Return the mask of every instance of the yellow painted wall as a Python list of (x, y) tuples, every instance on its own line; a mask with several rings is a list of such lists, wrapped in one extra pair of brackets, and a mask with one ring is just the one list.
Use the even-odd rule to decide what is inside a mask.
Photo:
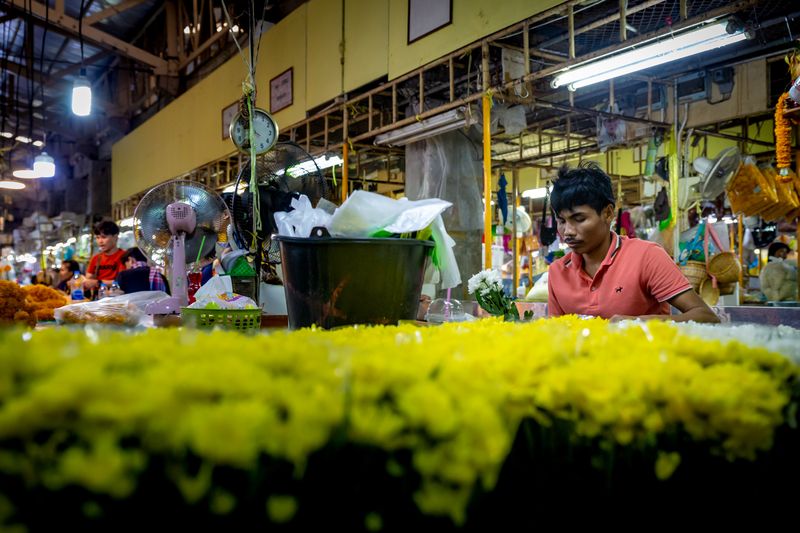
[(281, 129), (302, 120), (306, 117), (306, 83), (307, 79), (306, 64), (306, 47), (308, 3), (304, 3), (262, 36), (260, 56), (256, 74), (259, 90), (257, 104), (265, 109), (269, 110), (269, 81), (288, 69), (293, 67), (293, 104), (273, 115)]
[(367, 83), (386, 75), (388, 71), (389, 41), (389, 0), (345, 0), (345, 46), (344, 87), (345, 92), (351, 91)]
[(233, 150), (230, 140), (222, 140), (222, 110), (240, 97), (242, 80), (246, 74), (244, 64), (237, 56), (216, 70), (200, 83), (186, 92), (158, 113), (115, 144), (112, 150), (112, 201), (116, 202), (213, 160), (222, 157)]
[(560, 3), (563, 0), (452, 0), (452, 23), (408, 45), (408, 0), (389, 0), (389, 47), (388, 70), (389, 79), (396, 78), (457, 49)]
[[(526, 190), (539, 187), (540, 168), (527, 167), (519, 169), (519, 189), (520, 193)], [(512, 170), (508, 170), (504, 169), (503, 171), (506, 177), (507, 183), (506, 190), (510, 193), (512, 190)], [(496, 191), (498, 187), (499, 172), (494, 171), (492, 175), (492, 190)]]
[[(112, 147), (112, 202), (118, 201), (231, 153), (234, 149), (231, 141), (222, 139), (222, 110), (241, 97), (241, 84), (246, 76), (246, 67), (238, 54), (214, 71), (210, 75), (118, 142)], [(306, 103), (306, 20), (308, 4), (304, 4), (263, 35), (256, 72), (259, 89), (257, 105), (269, 110), (269, 80), (290, 67), (294, 67), (293, 94), (293, 105), (275, 114), (278, 125), (284, 127), (305, 119)]]
[(334, 98), (342, 93), (342, 67), (340, 47), (342, 42), (342, 18), (343, 0), (313, 0), (308, 2), (307, 29), (308, 40), (306, 70), (307, 77), (306, 84), (306, 103), (308, 108), (314, 108)]
[[(293, 105), (275, 115), (283, 129), (304, 119), (308, 110), (385, 75), (392, 79), (516, 22), (557, 4), (561, 0), (453, 0), (453, 23), (411, 44), (407, 45), (407, 0), (309, 0), (263, 35), (257, 72), (259, 88), (258, 105), (269, 109), (269, 80), (293, 66), (294, 82)], [(115, 145), (112, 154), (112, 201), (117, 201), (231, 153), (234, 146), (221, 138), (221, 110), (240, 97), (245, 70), (241, 58), (237, 55)], [(766, 62), (756, 61), (736, 67), (736, 85), (734, 97), (728, 102), (713, 106), (704, 103), (692, 104), (689, 124), (702, 124), (767, 109)], [(615, 174), (637, 175), (641, 172), (631, 150), (613, 151), (613, 164), (609, 171)], [(520, 190), (540, 186), (539, 169), (523, 169)], [(734, 143), (714, 139), (709, 145), (709, 155), (713, 156), (721, 149)], [(342, 67), (339, 46), (342, 40), (344, 14), (345, 63)], [(594, 158), (606, 168), (605, 155)], [(763, 151), (766, 147), (752, 146), (753, 151)]]

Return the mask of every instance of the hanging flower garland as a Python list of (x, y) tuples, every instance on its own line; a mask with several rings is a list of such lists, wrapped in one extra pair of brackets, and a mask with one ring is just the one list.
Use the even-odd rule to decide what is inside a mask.
[(777, 160), (777, 166), (781, 175), (787, 175), (791, 164), (791, 126), (789, 121), (784, 112), (786, 108), (786, 101), (789, 96), (788, 93), (783, 93), (780, 97), (776, 106), (774, 123), (775, 123), (776, 154)]

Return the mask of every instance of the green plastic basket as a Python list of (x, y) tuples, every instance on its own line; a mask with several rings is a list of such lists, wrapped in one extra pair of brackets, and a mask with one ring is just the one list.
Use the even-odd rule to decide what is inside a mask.
[(184, 325), (200, 329), (211, 329), (218, 327), (228, 330), (245, 331), (255, 331), (261, 328), (261, 309), (248, 309), (238, 310), (216, 309), (201, 309), (183, 307), (181, 311), (182, 320)]

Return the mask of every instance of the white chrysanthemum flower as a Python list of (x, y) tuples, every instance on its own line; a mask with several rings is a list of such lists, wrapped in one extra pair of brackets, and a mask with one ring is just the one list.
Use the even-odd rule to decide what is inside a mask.
[(486, 281), (493, 271), (488, 269), (477, 273), (471, 277), (468, 281), (468, 291), (471, 295), (477, 290), (479, 286)]

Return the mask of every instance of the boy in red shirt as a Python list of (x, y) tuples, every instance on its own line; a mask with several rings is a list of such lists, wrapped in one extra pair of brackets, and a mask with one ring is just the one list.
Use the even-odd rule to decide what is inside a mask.
[[(577, 314), (596, 316), (616, 320), (629, 318), (660, 319), (716, 323), (720, 320), (693, 289), (678, 267), (660, 245), (639, 239), (619, 236), (610, 229), (615, 217), (615, 201), (610, 178), (593, 162), (574, 169), (562, 168), (551, 192), (551, 204), (556, 217), (559, 236), (571, 249), (570, 253), (550, 265), (548, 277), (548, 311), (550, 316)], [(674, 307), (681, 313), (670, 316), (670, 306)]]
[(121, 259), (124, 251), (117, 247), (119, 228), (113, 221), (102, 221), (94, 226), (94, 233), (99, 252), (92, 257), (86, 270), (86, 280), (84, 284), (86, 289), (94, 289), (102, 282), (110, 285), (115, 279), (118, 273), (124, 269)]

